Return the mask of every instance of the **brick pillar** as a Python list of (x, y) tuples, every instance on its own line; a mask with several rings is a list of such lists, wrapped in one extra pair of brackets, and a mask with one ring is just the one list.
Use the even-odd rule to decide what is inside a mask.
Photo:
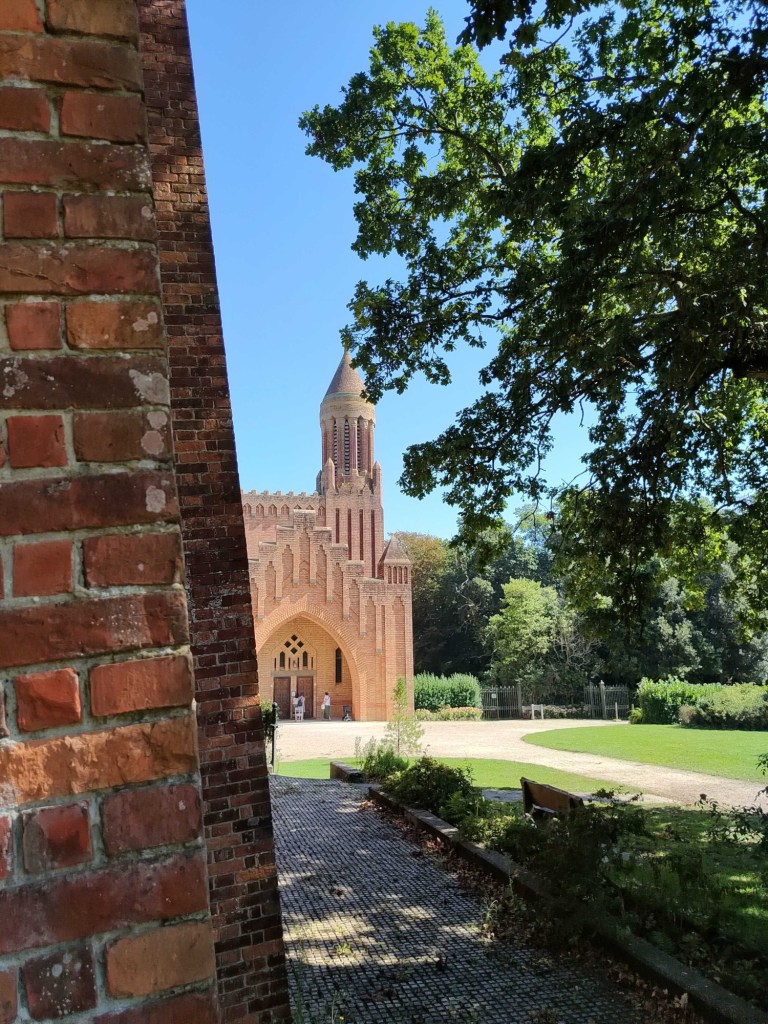
[(136, 11), (133, 0), (1, 0), (0, 125), (0, 393), (0, 1009), (0, 1022), (73, 1016), (101, 1024), (213, 1024), (215, 967), (203, 841), (192, 675), (170, 429), (169, 393)]
[(163, 301), (169, 344), (171, 400), (198, 708), (198, 726), (212, 915), (215, 927), (218, 989), (223, 1021), (269, 1023), (290, 1020), (267, 775), (259, 701), (246, 546), (206, 194), (196, 101), (183, 0), (138, 0), (154, 191), (157, 213)]

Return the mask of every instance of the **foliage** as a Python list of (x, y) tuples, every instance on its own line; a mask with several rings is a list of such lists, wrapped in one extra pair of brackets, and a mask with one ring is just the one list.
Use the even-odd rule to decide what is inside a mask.
[[(748, 589), (748, 609), (757, 615), (768, 590), (764, 535), (767, 513), (768, 418), (765, 409), (768, 230), (764, 216), (768, 168), (765, 154), (768, 12), (761, 0), (607, 0), (548, 0), (534, 7), (529, 0), (477, 0), (463, 44), (451, 49), (434, 11), (421, 32), (411, 23), (375, 29), (369, 69), (353, 76), (338, 107), (311, 110), (299, 122), (310, 138), (307, 150), (340, 171), (355, 167), (357, 238), (353, 247), (360, 256), (397, 254), (404, 280), (358, 285), (350, 304), (354, 322), (343, 333), (375, 399), (386, 388), (402, 391), (415, 373), (439, 384), (450, 380), (450, 353), (459, 345), (494, 346), (480, 379), (483, 392), (436, 440), (408, 449), (403, 484), (416, 497), (447, 486), (447, 501), (462, 510), (464, 535), (474, 535), (499, 518), (514, 491), (539, 501), (549, 493), (541, 473), (556, 414), (581, 410), (589, 422), (588, 491), (570, 489), (558, 515), (561, 536), (579, 535), (571, 555), (610, 576), (609, 601), (617, 618), (638, 612), (667, 572), (686, 582), (729, 536), (740, 546), (736, 580)], [(486, 73), (472, 45), (506, 33), (511, 45), (494, 73)]]
[(398, 676), (395, 687), (392, 714), (387, 724), (384, 742), (390, 744), (397, 758), (417, 755), (422, 749), (421, 743), (423, 735), (423, 729), (415, 719), (408, 695), (405, 679)]
[[(412, 562), (414, 658), (417, 673), (483, 672), (487, 670), (489, 658), (486, 636), (488, 618), (499, 609), (503, 584), (513, 575), (548, 580), (550, 556), (544, 545), (542, 532), (530, 528), (526, 519), (515, 531), (507, 526), (469, 545), (452, 544), (428, 535), (405, 533), (398, 535)], [(495, 554), (489, 560), (485, 556), (491, 548)]]
[(416, 709), (438, 712), (443, 708), (480, 707), (480, 690), (477, 678), (471, 675), (456, 673), (448, 677), (434, 675), (430, 673), (422, 673), (414, 678), (414, 696)]
[[(392, 775), (407, 768), (408, 758), (396, 755), (390, 739), (378, 741), (373, 737), (364, 745), (360, 746), (360, 739), (357, 737), (355, 757), (363, 773), (367, 779), (378, 781), (384, 781)], [(286, 765), (284, 774), (288, 774), (290, 766)], [(328, 777), (326, 772), (320, 777)]]
[(768, 687), (746, 683), (724, 687), (716, 692), (699, 697), (695, 705), (680, 707), (680, 723), (685, 726), (725, 729), (768, 730)]
[(645, 678), (641, 680), (635, 699), (642, 713), (642, 724), (670, 724), (677, 723), (681, 705), (695, 705), (701, 698), (715, 693), (720, 689), (719, 684), (703, 685), (688, 683), (683, 680), (672, 677), (667, 679), (653, 680)]
[(500, 612), (491, 618), (488, 625), (488, 642), (492, 649), (491, 678), (498, 683), (523, 683), (534, 702), (574, 701), (595, 670), (592, 646), (580, 630), (577, 617), (568, 610), (554, 588), (543, 586), (535, 580), (511, 579), (503, 587), (503, 597)]
[(436, 813), (456, 795), (471, 798), (473, 794), (472, 780), (468, 771), (461, 767), (451, 767), (430, 757), (424, 757), (397, 775), (387, 780), (387, 787), (390, 793), (406, 805), (434, 809)]
[(469, 720), (477, 721), (482, 720), (483, 713), (481, 708), (471, 706), (469, 707), (443, 707), (439, 710), (435, 712), (424, 709), (416, 710), (416, 717), (418, 721), (446, 721)]

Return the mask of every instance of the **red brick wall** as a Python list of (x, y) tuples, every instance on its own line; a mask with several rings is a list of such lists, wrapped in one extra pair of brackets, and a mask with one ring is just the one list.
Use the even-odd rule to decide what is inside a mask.
[(191, 640), (194, 661), (211, 907), (216, 933), (216, 954), (219, 997), (225, 1023), (288, 1021), (289, 1014), (269, 796), (259, 702), (246, 549), (196, 105), (183, 0), (138, 0), (161, 266), (163, 304), (168, 335), (174, 442), (190, 606)]
[(0, 1022), (55, 1019), (72, 1013), (96, 1022), (215, 1020), (213, 948), (200, 810), (200, 785), (176, 485), (171, 451), (169, 394), (148, 149), (146, 144), (136, 9), (131, 1), (0, 0), (0, 382), (0, 952)]
[[(0, 1024), (74, 1015), (101, 1024), (204, 1024), (288, 1019), (261, 735), (250, 701), (255, 683), (252, 653), (241, 637), (250, 634), (247, 572), (239, 570), (237, 519), (229, 509), (239, 503), (230, 422), (218, 419), (226, 395), (207, 221), (202, 191), (183, 207), (162, 178), (152, 181), (143, 99), (144, 77), (136, 0), (0, 0), (0, 414)], [(172, 133), (196, 124), (181, 5), (155, 2), (142, 7), (155, 172), (163, 171), (161, 106), (177, 160), (201, 172), (200, 156)], [(171, 259), (162, 279), (173, 343), (189, 331), (211, 359), (203, 386), (186, 402), (175, 370), (170, 387), (159, 270), (176, 236), (190, 262), (178, 275)], [(194, 502), (206, 504), (207, 549), (214, 564), (206, 568)], [(188, 559), (189, 613), (182, 578), (180, 504)], [(151, 72), (157, 56), (169, 65), (166, 93)], [(190, 462), (182, 429), (186, 418), (199, 448)], [(174, 468), (171, 435), (171, 391), (177, 430), (179, 469)], [(193, 715), (193, 664), (198, 676), (199, 731)], [(214, 619), (210, 646), (203, 641), (206, 616)], [(162, 221), (157, 245), (153, 184)], [(206, 438), (196, 416), (215, 425)], [(202, 283), (196, 294), (183, 275)], [(223, 1013), (215, 1003), (217, 975)]]

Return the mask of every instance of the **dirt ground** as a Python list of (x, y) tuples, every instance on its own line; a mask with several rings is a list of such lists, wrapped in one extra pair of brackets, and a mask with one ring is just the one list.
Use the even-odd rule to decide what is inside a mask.
[[(633, 787), (680, 804), (693, 804), (702, 793), (726, 806), (754, 805), (761, 784), (725, 779), (721, 777), (593, 755), (552, 750), (523, 742), (523, 736), (553, 729), (610, 725), (615, 723), (590, 720), (506, 720), (473, 722), (424, 722), (424, 745), (427, 753), (437, 756), (503, 759), (545, 765)], [(300, 722), (281, 722), (278, 730), (277, 759), (285, 761), (313, 758), (344, 758), (354, 754), (356, 737), (364, 743), (372, 737), (382, 738), (387, 725), (382, 722), (340, 722), (308, 721)], [(762, 805), (768, 809), (768, 800), (762, 797)]]

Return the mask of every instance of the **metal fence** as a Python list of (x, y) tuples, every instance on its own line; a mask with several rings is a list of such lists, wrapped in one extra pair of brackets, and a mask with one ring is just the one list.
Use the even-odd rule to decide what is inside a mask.
[(597, 684), (590, 684), (584, 687), (584, 701), (589, 710), (590, 717), (602, 719), (624, 719), (628, 717), (630, 708), (629, 691), (628, 686), (616, 685), (607, 685), (601, 681)]
[(499, 719), (522, 718), (522, 689), (520, 684), (515, 685), (495, 686), (481, 686), (481, 703), (484, 719)]

